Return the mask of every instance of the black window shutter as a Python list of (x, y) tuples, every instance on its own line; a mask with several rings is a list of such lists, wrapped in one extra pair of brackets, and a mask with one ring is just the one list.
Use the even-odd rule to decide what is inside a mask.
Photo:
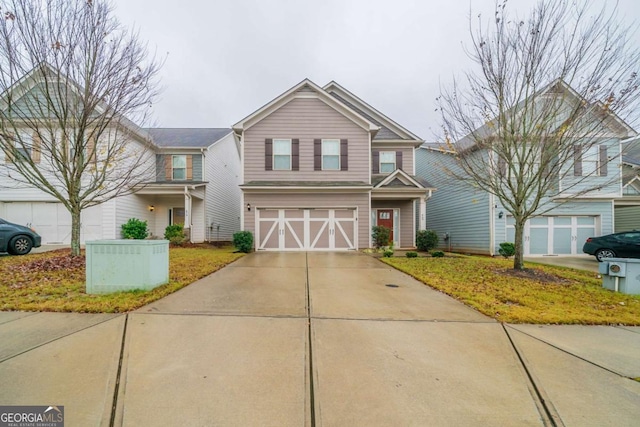
[(374, 174), (378, 174), (379, 172), (379, 151), (373, 151), (372, 156), (372, 173)]
[(607, 147), (604, 145), (600, 145), (599, 148), (599, 175), (602, 176), (607, 176), (608, 172), (608, 162)]
[(348, 171), (348, 140), (346, 139), (341, 139), (340, 144), (340, 153), (341, 157), (340, 162), (340, 170), (343, 171)]
[(578, 144), (579, 145), (574, 145), (574, 176), (582, 176), (582, 146)]
[(322, 144), (320, 139), (314, 139), (314, 170), (317, 171), (321, 171), (322, 169)]
[(292, 166), (292, 170), (294, 171), (298, 171), (299, 169), (299, 139), (292, 139), (292, 160), (291, 158)]
[(401, 151), (396, 151), (396, 169), (402, 169), (403, 167), (403, 152)]
[(273, 143), (272, 139), (265, 139), (265, 171), (269, 171), (273, 170)]

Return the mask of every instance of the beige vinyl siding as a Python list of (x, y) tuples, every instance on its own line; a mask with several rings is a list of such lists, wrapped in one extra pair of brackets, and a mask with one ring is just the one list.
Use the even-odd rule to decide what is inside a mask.
[(640, 230), (640, 206), (619, 206), (615, 208), (615, 232), (623, 232), (627, 231)]
[[(314, 98), (296, 98), (245, 131), (244, 140), (245, 144), (244, 175), (244, 182), (273, 180), (282, 181), (356, 181), (369, 182), (369, 133), (323, 102)], [(299, 139), (299, 171), (265, 171), (265, 142), (266, 138), (276, 138)], [(348, 139), (348, 171), (314, 171), (314, 139)]]
[(244, 219), (244, 230), (250, 231), (255, 234), (255, 213), (257, 208), (271, 207), (272, 208), (285, 208), (289, 207), (302, 208), (326, 208), (330, 209), (341, 208), (357, 208), (358, 214), (358, 249), (369, 247), (370, 222), (369, 209), (369, 197), (368, 193), (340, 193), (336, 194), (320, 193), (294, 194), (267, 194), (245, 193), (244, 198), (244, 204), (251, 204), (251, 211), (247, 211), (245, 206)]
[(415, 245), (414, 238), (415, 222), (414, 203), (412, 200), (403, 201), (403, 200), (398, 201), (372, 200), (371, 205), (372, 210), (379, 209), (400, 209), (400, 236), (399, 243), (400, 247), (414, 247)]

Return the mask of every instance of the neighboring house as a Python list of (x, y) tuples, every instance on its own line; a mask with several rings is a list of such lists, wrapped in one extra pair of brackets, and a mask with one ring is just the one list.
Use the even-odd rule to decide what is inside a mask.
[[(231, 240), (233, 233), (240, 229), (240, 148), (231, 129), (142, 129), (125, 118), (120, 118), (118, 128), (109, 127), (102, 137), (118, 134), (118, 138), (125, 138), (121, 148), (124, 153), (113, 169), (118, 177), (125, 176), (134, 168), (128, 168), (127, 159), (139, 157), (142, 161), (135, 168), (139, 174), (135, 180), (137, 192), (119, 196), (83, 210), (81, 217), (81, 241), (121, 238), (121, 226), (131, 218), (147, 220), (152, 237), (162, 237), (168, 224), (183, 224), (190, 240), (194, 242)], [(71, 216), (63, 204), (53, 197), (31, 185), (17, 182), (12, 176), (19, 176), (11, 154), (0, 149), (0, 217), (12, 222), (33, 227), (42, 237), (42, 244), (69, 244), (71, 239)], [(55, 147), (57, 153), (72, 153), (74, 148), (70, 138), (64, 138), (62, 131), (51, 124), (57, 122), (33, 115), (46, 110), (35, 99), (40, 99), (44, 86), (40, 75), (51, 68), (44, 63), (45, 69), (37, 68), (23, 78), (7, 92), (13, 96), (13, 109), (29, 120), (40, 120), (37, 133), (26, 125), (24, 131), (20, 126), (2, 131), (25, 142), (25, 154), (54, 187), (63, 188), (58, 166), (51, 159), (51, 147)], [(100, 137), (97, 141), (89, 140), (88, 150), (92, 152), (93, 162), (100, 162), (107, 150), (107, 143)], [(71, 94), (82, 89), (76, 84), (69, 81)], [(84, 173), (91, 174), (91, 166)]]
[[(242, 228), (254, 233), (256, 250), (352, 250), (370, 247), (372, 226), (383, 225), (392, 229), (395, 247), (415, 247), (415, 228), (425, 228), (425, 203), (434, 188), (424, 180), (415, 177), (414, 152), (422, 140), (334, 82), (321, 88), (309, 80), (304, 80), (233, 126), (242, 147)], [(416, 224), (416, 210), (421, 210), (420, 224)]]
[(240, 158), (239, 147), (230, 128), (181, 129), (163, 128), (151, 128), (147, 130), (158, 147), (156, 151), (156, 181), (148, 183), (135, 195), (145, 207), (153, 205), (153, 213), (147, 215), (152, 232), (156, 235), (163, 236), (165, 228), (172, 224), (183, 224), (186, 232), (192, 242), (215, 241), (232, 241), (232, 234), (240, 230), (240, 189)]
[[(230, 241), (234, 232), (240, 229), (239, 207), (240, 203), (240, 165), (239, 148), (230, 128), (196, 129), (134, 129), (130, 134), (131, 144), (151, 144), (151, 150), (156, 155), (149, 157), (152, 164), (148, 167), (156, 171), (156, 179), (143, 184), (136, 193), (119, 197), (82, 211), (81, 241), (121, 238), (121, 226), (131, 218), (146, 220), (152, 237), (163, 237), (166, 226), (170, 224), (183, 224), (191, 242), (216, 241)], [(71, 218), (65, 207), (57, 200), (32, 186), (17, 185), (8, 177), (0, 177), (0, 217), (12, 222), (33, 227), (42, 237), (43, 244), (69, 244), (71, 236)], [(0, 164), (8, 161), (0, 149)]]
[(640, 137), (635, 137), (623, 143), (622, 170), (622, 197), (615, 200), (615, 232), (619, 232), (636, 230), (640, 230)]
[[(555, 194), (539, 216), (531, 218), (524, 227), (524, 255), (549, 255), (582, 254), (582, 247), (587, 237), (608, 234), (614, 232), (614, 207), (622, 197), (621, 141), (637, 134), (617, 117), (611, 115), (611, 120), (607, 120), (595, 156), (587, 153), (576, 154), (580, 160), (573, 165), (574, 170), (566, 174), (558, 183), (559, 193)], [(485, 190), (457, 180), (444, 171), (457, 169), (454, 152), (447, 145), (435, 144), (423, 144), (416, 154), (416, 173), (436, 186), (439, 190), (430, 200), (427, 206), (427, 228), (436, 231), (439, 235), (441, 248), (458, 252), (496, 255), (501, 242), (514, 242), (515, 231), (514, 220), (494, 196)]]

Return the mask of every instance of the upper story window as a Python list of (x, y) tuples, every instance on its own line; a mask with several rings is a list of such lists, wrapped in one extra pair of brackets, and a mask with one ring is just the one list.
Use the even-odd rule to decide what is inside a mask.
[(290, 139), (273, 139), (273, 170), (292, 170), (291, 157), (292, 159), (291, 141)]
[(608, 157), (606, 145), (594, 145), (584, 146), (579, 144), (574, 146), (574, 176), (607, 176)]
[(340, 170), (340, 140), (328, 139), (326, 140), (322, 140), (322, 170)]
[(187, 162), (186, 155), (173, 155), (172, 158), (172, 176), (171, 176), (173, 180), (187, 180)]
[(380, 173), (390, 173), (396, 170), (396, 151), (380, 151), (379, 156), (379, 163), (380, 161), (379, 170)]

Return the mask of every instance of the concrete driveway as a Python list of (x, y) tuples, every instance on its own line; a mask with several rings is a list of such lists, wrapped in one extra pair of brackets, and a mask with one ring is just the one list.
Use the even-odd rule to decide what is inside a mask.
[(539, 256), (525, 257), (525, 261), (541, 264), (545, 264), (571, 268), (589, 271), (597, 273), (598, 271), (598, 262), (595, 257), (586, 254), (582, 255), (578, 255), (568, 256), (564, 255), (558, 256)]
[(170, 296), (127, 315), (0, 313), (0, 404), (64, 405), (69, 425), (219, 425), (304, 426), (471, 425), (636, 425), (640, 412), (640, 383), (628, 378), (640, 377), (640, 328), (564, 326), (502, 325), (368, 256), (356, 253), (254, 253)]

